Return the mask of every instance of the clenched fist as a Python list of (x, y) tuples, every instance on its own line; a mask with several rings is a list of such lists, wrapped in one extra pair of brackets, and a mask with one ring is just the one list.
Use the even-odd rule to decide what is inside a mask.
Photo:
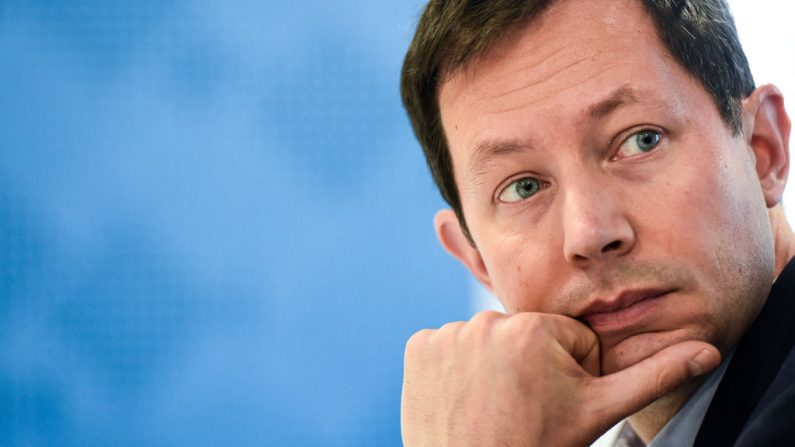
[(479, 446), (586, 446), (620, 420), (639, 410), (691, 378), (711, 370), (720, 363), (720, 355), (715, 347), (703, 342), (689, 341), (670, 346), (647, 359), (628, 368), (606, 376), (600, 376), (599, 340), (594, 332), (577, 320), (559, 315), (528, 313), (510, 315), (483, 311), (467, 322), (448, 323), (439, 330), (423, 330), (413, 335), (406, 346), (401, 415), (403, 442), (408, 447)]

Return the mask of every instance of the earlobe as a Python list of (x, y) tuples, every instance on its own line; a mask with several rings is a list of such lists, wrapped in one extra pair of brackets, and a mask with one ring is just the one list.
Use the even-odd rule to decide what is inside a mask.
[(438, 212), (434, 219), (434, 224), (439, 241), (446, 251), (465, 265), (481, 284), (493, 293), (491, 284), (488, 273), (480, 253), (477, 248), (472, 245), (463, 230), (454, 211), (447, 209), (443, 209)]
[(758, 88), (747, 98), (743, 101), (744, 119), (744, 135), (755, 157), (757, 173), (768, 208), (772, 208), (780, 202), (786, 184), (789, 166), (789, 155), (788, 148), (790, 132), (790, 120), (784, 108), (782, 93), (774, 86), (770, 85), (765, 85)]

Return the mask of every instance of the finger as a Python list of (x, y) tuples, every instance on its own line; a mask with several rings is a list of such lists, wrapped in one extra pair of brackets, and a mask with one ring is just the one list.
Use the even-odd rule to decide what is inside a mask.
[(688, 380), (712, 370), (719, 365), (721, 358), (719, 351), (713, 346), (707, 343), (698, 341), (686, 341), (665, 348), (654, 355), (632, 366), (618, 372), (594, 380), (594, 395), (591, 401), (599, 406), (606, 419), (620, 419), (638, 411), (659, 398), (669, 393)]
[(588, 327), (579, 321), (575, 319), (561, 315), (549, 315), (550, 326), (553, 332), (553, 336), (560, 344), (563, 349), (584, 369), (592, 375), (597, 376), (600, 370), (600, 348), (598, 336)]

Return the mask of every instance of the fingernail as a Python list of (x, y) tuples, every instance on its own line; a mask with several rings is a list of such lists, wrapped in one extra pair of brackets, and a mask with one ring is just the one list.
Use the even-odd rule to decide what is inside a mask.
[(714, 359), (714, 355), (708, 349), (703, 349), (692, 358), (688, 363), (688, 367), (689, 371), (693, 377), (701, 375), (711, 368), (710, 367)]

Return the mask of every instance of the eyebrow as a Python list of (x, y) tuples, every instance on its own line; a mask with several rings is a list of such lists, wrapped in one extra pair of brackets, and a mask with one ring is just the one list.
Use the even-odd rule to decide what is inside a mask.
[(467, 167), (467, 171), (473, 179), (473, 183), (477, 183), (478, 178), (485, 174), (484, 168), (494, 160), (503, 156), (520, 153), (533, 148), (532, 144), (526, 144), (513, 141), (502, 141), (497, 140), (493, 141), (485, 141), (480, 143), (475, 149)]
[[(473, 184), (478, 184), (477, 179), (486, 174), (485, 167), (499, 157), (524, 152), (528, 150), (533, 150), (535, 146), (530, 142), (487, 140), (477, 145), (467, 166), (467, 171), (473, 180)], [(609, 94), (603, 99), (588, 107), (585, 111), (585, 116), (593, 120), (603, 119), (620, 108), (645, 101), (640, 99), (642, 95), (637, 90), (629, 85), (622, 85)], [(650, 100), (649, 103), (654, 106), (664, 106), (664, 101)]]
[(640, 102), (639, 96), (636, 90), (626, 85), (617, 89), (604, 99), (593, 105), (588, 108), (586, 114), (592, 119), (601, 119), (612, 113), (620, 107)]

